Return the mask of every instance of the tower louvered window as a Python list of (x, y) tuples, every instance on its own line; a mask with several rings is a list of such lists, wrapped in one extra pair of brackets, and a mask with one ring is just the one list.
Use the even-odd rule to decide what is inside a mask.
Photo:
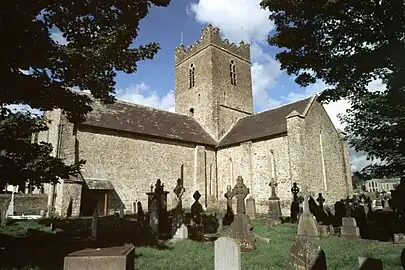
[(236, 86), (237, 85), (236, 82), (236, 66), (233, 60), (231, 60), (230, 65), (230, 74), (231, 84)]
[(191, 64), (189, 72), (189, 88), (191, 88), (195, 86), (195, 68), (193, 64)]

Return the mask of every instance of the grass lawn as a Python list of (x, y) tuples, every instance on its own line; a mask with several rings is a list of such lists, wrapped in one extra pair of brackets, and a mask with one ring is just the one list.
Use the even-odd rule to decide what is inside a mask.
[[(361, 256), (378, 258), (382, 258), (384, 270), (396, 270), (402, 269), (400, 262), (400, 254), (405, 245), (395, 245), (388, 243), (365, 240), (345, 240), (338, 237), (331, 237), (317, 241), (326, 253), (327, 266), (328, 270), (358, 270), (358, 257)], [(214, 248), (213, 243), (200, 243), (186, 240), (180, 242), (169, 244), (169, 249), (161, 250), (143, 247), (136, 249), (136, 256), (135, 263), (136, 269), (143, 270), (200, 269), (214, 270)], [(269, 244), (257, 243), (257, 250), (252, 252), (242, 253), (242, 269), (245, 270), (275, 270), (286, 269), (290, 249), (292, 245), (296, 231), (296, 225), (286, 224), (276, 227), (265, 227), (261, 221), (254, 221), (255, 229), (255, 233), (271, 239), (273, 243)]]
[[(135, 268), (141, 270), (157, 270), (161, 269), (168, 270), (187, 270), (194, 269), (205, 270), (214, 270), (214, 243), (202, 243), (189, 240), (185, 240), (174, 243), (167, 244), (167, 248), (159, 249), (148, 247), (136, 247)], [(396, 270), (402, 269), (400, 262), (400, 254), (405, 245), (395, 245), (389, 243), (365, 240), (345, 240), (338, 237), (330, 237), (316, 242), (325, 250), (328, 270), (358, 270), (358, 257), (361, 256), (377, 258), (381, 258), (385, 270), (389, 269)], [(286, 224), (276, 227), (266, 227), (263, 222), (257, 220), (252, 222), (255, 227), (255, 233), (261, 236), (270, 238), (273, 242), (270, 244), (257, 243), (257, 250), (252, 252), (242, 253), (242, 270), (286, 269), (289, 257), (289, 252), (293, 242), (296, 231), (296, 225)], [(29, 228), (46, 232), (50, 229), (41, 225), (34, 221), (19, 221), (7, 226), (0, 227), (0, 234), (22, 237), (26, 234)], [(17, 269), (43, 269), (35, 266), (27, 266), (24, 268), (14, 268)]]

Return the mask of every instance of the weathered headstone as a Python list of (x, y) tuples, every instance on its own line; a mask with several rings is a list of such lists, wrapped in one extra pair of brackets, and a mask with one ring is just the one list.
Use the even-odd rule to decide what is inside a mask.
[(355, 218), (351, 217), (343, 217), (342, 219), (341, 236), (347, 239), (359, 239), (360, 237), (360, 231), (358, 226), (357, 225)]
[(195, 201), (192, 205), (190, 210), (193, 220), (196, 225), (201, 225), (202, 221), (202, 220), (201, 216), (203, 212), (203, 208), (199, 200), (201, 197), (201, 195), (197, 189), (193, 195), (193, 197)]
[(151, 186), (151, 192), (146, 193), (148, 196), (148, 211), (150, 219), (149, 220), (149, 224), (153, 231), (158, 234), (163, 233), (169, 233), (169, 223), (167, 209), (167, 196), (169, 192), (164, 190), (164, 184), (162, 184), (160, 179), (157, 179), (154, 190), (153, 192), (153, 186)]
[(326, 270), (327, 268), (326, 263), (326, 259), (324, 251), (320, 247), (316, 245), (309, 239), (296, 238), (296, 239), (290, 251), (290, 262), (289, 260), (290, 267), (287, 269), (296, 270)]
[(137, 203), (136, 202), (132, 202), (131, 206), (132, 210), (131, 208), (132, 212), (132, 214), (136, 214), (137, 207)]
[(15, 209), (14, 208), (14, 192), (12, 192), (11, 197), (11, 199), (8, 206), (6, 213), (6, 219), (9, 216), (13, 216), (14, 214)]
[(233, 222), (234, 216), (233, 210), (232, 207), (232, 200), (234, 196), (233, 192), (232, 194), (232, 190), (231, 186), (227, 186), (227, 191), (224, 195), (227, 201), (227, 208), (226, 213), (223, 220), (224, 225), (229, 225)]
[(215, 270), (241, 270), (241, 254), (240, 247), (237, 242), (233, 239), (228, 237), (221, 237), (215, 241)]
[(303, 212), (300, 216), (298, 224), (297, 234), (296, 238), (300, 238), (319, 239), (320, 235), (318, 227), (318, 225), (315, 218), (312, 214), (309, 209), (308, 198), (309, 198), (308, 194), (304, 194), (304, 199)]
[(278, 196), (277, 198), (276, 191), (277, 184), (274, 178), (273, 177), (269, 185), (271, 188), (271, 196), (269, 199), (269, 208), (268, 212), (267, 225), (271, 226), (280, 225), (281, 223), (281, 219), (282, 215), (281, 211), (280, 200)]
[(292, 194), (293, 192), (293, 200), (291, 204), (290, 215), (290, 219), (292, 223), (296, 223), (298, 219), (299, 208), (298, 195), (298, 194), (300, 190), (295, 181), (291, 189)]
[(383, 270), (383, 264), (381, 259), (370, 258), (364, 257), (358, 257), (359, 269), (362, 270)]
[(98, 216), (99, 218), (98, 211), (98, 207), (95, 207), (92, 218), (91, 229), (91, 236), (93, 239), (97, 239), (98, 227)]
[(223, 222), (224, 216), (222, 212), (218, 212), (216, 217), (217, 217), (218, 226), (217, 229), (217, 233), (221, 233), (223, 230)]
[(328, 225), (325, 225), (319, 224), (318, 227), (320, 235), (320, 237), (324, 238), (329, 237), (330, 233), (330, 229)]
[(181, 240), (188, 239), (188, 229), (186, 225), (182, 224), (181, 225), (176, 231), (176, 232), (173, 237), (173, 240), (178, 241), (176, 240)]
[(248, 197), (250, 198), (246, 199), (246, 213), (251, 219), (255, 219), (256, 217), (256, 210), (255, 199), (252, 197)]
[(404, 244), (405, 242), (405, 234), (403, 233), (394, 233), (393, 236), (393, 240), (394, 244)]
[(120, 204), (119, 212), (119, 216), (121, 219), (124, 218), (124, 206), (122, 202)]
[(256, 248), (254, 237), (254, 235), (252, 231), (253, 227), (249, 223), (249, 217), (245, 213), (245, 205), (244, 200), (249, 193), (249, 190), (243, 182), (243, 178), (240, 176), (238, 176), (236, 184), (232, 191), (235, 196), (237, 200), (237, 213), (234, 218), (234, 220), (230, 226), (230, 230), (223, 236), (228, 236), (234, 239), (238, 242), (240, 246), (242, 251), (248, 251), (255, 250)]

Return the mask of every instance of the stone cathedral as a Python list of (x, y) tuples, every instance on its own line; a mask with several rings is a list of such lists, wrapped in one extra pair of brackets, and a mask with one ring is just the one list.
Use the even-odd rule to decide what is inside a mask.
[(173, 189), (181, 176), (184, 184), (183, 207), (189, 207), (194, 202), (192, 195), (197, 190), (202, 194), (200, 201), (206, 208), (225, 208), (226, 200), (224, 196), (228, 185), (234, 186), (239, 175), (250, 190), (249, 196), (255, 199), (257, 212), (264, 213), (268, 211), (268, 201), (271, 191), (269, 184), (272, 179), (277, 182), (277, 194), (281, 201), (283, 215), (288, 215), (292, 197), (291, 188), (295, 181), (299, 187), (308, 186), (310, 192), (323, 194), (327, 205), (353, 194), (347, 144), (344, 135), (336, 130), (327, 113), (315, 96), (263, 112), (254, 113), (251, 75), (250, 46), (242, 41), (238, 46), (221, 38), (218, 28), (208, 26), (203, 29), (201, 39), (187, 47), (181, 45), (175, 49), (175, 113), (121, 101), (106, 106), (94, 99), (93, 109), (84, 123), (77, 125), (68, 122), (61, 110), (46, 111), (45, 116), (52, 121), (48, 131), (38, 134), (37, 140), (52, 143), (54, 147), (53, 155), (63, 158), (67, 164), (82, 159), (87, 160), (80, 177), (62, 180), (56, 185), (44, 187), (49, 196), (48, 207), (61, 216), (91, 215), (93, 209), (97, 206), (100, 213), (105, 215), (118, 211), (122, 204), (125, 212), (132, 212), (134, 203), (140, 201), (146, 210), (148, 193), (151, 187), (160, 178), (168, 194), (168, 208), (175, 207)]

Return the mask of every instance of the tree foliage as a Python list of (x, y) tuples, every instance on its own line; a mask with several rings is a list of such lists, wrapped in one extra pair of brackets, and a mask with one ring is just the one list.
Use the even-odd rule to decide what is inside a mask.
[[(393, 175), (403, 174), (405, 170), (405, 132), (399, 121), (404, 123), (402, 103), (404, 105), (405, 85), (405, 1), (391, 0), (351, 1), (333, 0), (262, 0), (261, 6), (271, 11), (270, 20), (274, 20), (276, 27), (274, 35), (268, 37), (269, 44), (286, 49), (275, 56), (289, 75), (296, 75), (296, 83), (302, 86), (307, 86), (321, 79), (330, 87), (322, 92), (320, 99), (325, 102), (334, 101), (345, 98), (351, 101), (352, 108), (344, 119), (347, 123), (347, 130), (350, 135), (350, 144), (358, 151), (365, 151), (370, 159), (379, 159), (383, 161), (382, 166), (370, 166), (364, 171), (376, 175), (389, 172)], [(386, 89), (371, 93), (367, 88), (370, 82), (378, 79), (386, 85)]]
[[(94, 97), (104, 102), (113, 102), (116, 71), (130, 73), (136, 72), (138, 61), (153, 58), (160, 46), (154, 42), (141, 46), (135, 47), (130, 44), (137, 38), (139, 21), (147, 15), (151, 4), (158, 6), (167, 6), (171, 0), (138, 0), (100, 1), (96, 0), (74, 1), (40, 1), (0, 1), (0, 36), (2, 40), (2, 58), (0, 65), (0, 183), (20, 183), (25, 179), (37, 183), (55, 180), (58, 176), (63, 177), (67, 174), (77, 172), (78, 166), (65, 166), (60, 159), (49, 157), (51, 146), (47, 144), (32, 145), (29, 139), (31, 133), (46, 129), (44, 122), (38, 118), (28, 113), (15, 113), (5, 108), (12, 104), (24, 104), (43, 111), (61, 108), (67, 115), (69, 120), (76, 123), (84, 120), (86, 113), (91, 110), (91, 101), (89, 97), (71, 89), (76, 87), (81, 90), (89, 89)], [(55, 40), (51, 36), (55, 31), (65, 39), (66, 43)]]

